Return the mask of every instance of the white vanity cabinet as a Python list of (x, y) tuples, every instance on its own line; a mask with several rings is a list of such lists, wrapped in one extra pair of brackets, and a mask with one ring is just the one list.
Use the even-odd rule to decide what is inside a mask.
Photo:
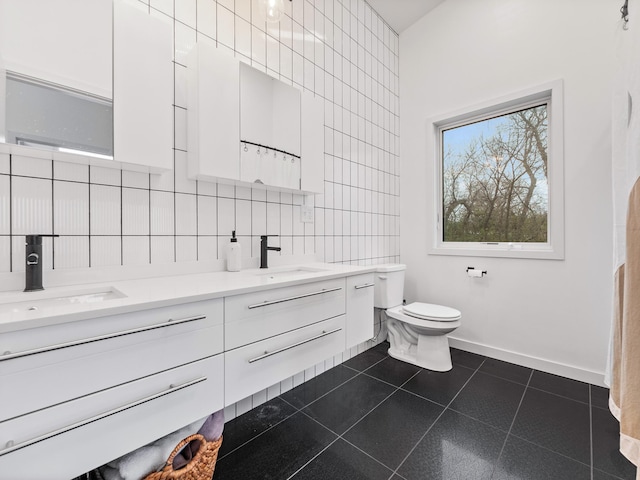
[(0, 381), (6, 394), (0, 397), (0, 472), (11, 472), (11, 480), (71, 478), (154, 440), (223, 407), (223, 301), (218, 299), (77, 322), (6, 333), (0, 339), (0, 365)]
[(229, 405), (272, 385), (345, 350), (345, 278), (316, 282), (225, 298), (225, 404)]
[[(0, 479), (23, 480), (67, 480), (106, 463), (227, 406), (246, 398), (373, 337), (373, 274), (343, 266), (336, 273), (277, 284), (257, 284), (255, 275), (247, 275), (248, 287), (239, 284), (239, 290), (227, 290), (224, 297), (147, 309), (139, 303), (132, 303), (133, 312), (90, 318), (83, 311), (80, 320), (71, 311), (66, 323), (26, 326), (7, 330), (0, 334), (0, 459)], [(173, 301), (183, 301), (189, 290), (187, 286)], [(212, 282), (224, 283), (222, 279), (211, 277)]]
[(346, 302), (347, 316), (346, 339), (346, 347), (349, 348), (369, 340), (373, 338), (374, 334), (374, 274), (372, 273), (363, 274), (347, 277), (346, 282)]

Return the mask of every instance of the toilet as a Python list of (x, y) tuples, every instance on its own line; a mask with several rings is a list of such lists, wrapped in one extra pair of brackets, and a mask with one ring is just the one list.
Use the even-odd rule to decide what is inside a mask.
[(390, 345), (388, 352), (391, 357), (434, 371), (448, 371), (452, 369), (451, 357), (447, 335), (461, 325), (461, 312), (449, 307), (433, 304), (417, 302), (403, 305), (403, 293), (406, 264), (384, 264), (376, 266), (374, 289), (374, 307), (386, 310), (387, 326)]

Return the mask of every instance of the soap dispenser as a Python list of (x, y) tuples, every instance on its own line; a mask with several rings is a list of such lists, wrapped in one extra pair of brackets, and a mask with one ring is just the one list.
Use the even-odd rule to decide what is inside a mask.
[(227, 270), (230, 272), (235, 272), (240, 271), (241, 267), (241, 245), (238, 243), (235, 230), (233, 230), (231, 239), (230, 243), (227, 247), (227, 253), (226, 257), (227, 261)]

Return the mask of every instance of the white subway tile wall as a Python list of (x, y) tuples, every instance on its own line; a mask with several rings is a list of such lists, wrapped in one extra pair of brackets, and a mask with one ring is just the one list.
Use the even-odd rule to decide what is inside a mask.
[[(174, 170), (161, 175), (146, 174), (0, 154), (0, 272), (24, 271), (24, 235), (31, 233), (56, 233), (60, 238), (44, 240), (46, 268), (80, 268), (214, 260), (222, 256), (232, 230), (237, 230), (244, 257), (259, 257), (259, 236), (265, 234), (280, 235), (270, 241), (283, 249), (270, 255), (316, 254), (320, 261), (362, 265), (399, 261), (398, 36), (364, 0), (302, 0), (284, 1), (285, 13), (279, 24), (268, 24), (260, 18), (256, 0), (144, 0), (151, 15), (173, 18), (175, 55), (174, 60), (175, 102)], [(289, 84), (314, 93), (324, 99), (324, 195), (306, 196), (187, 179), (187, 77), (186, 56), (196, 41), (212, 41), (241, 60)], [(304, 379), (348, 358), (356, 352), (346, 352), (286, 383), (274, 386), (256, 396), (256, 400), (238, 407), (229, 418), (257, 403), (282, 392)], [(314, 207), (314, 223), (301, 222), (302, 204)]]

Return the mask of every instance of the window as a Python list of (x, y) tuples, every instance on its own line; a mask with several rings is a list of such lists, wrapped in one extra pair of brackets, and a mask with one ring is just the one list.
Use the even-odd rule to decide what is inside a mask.
[(550, 85), (520, 94), (465, 112), (432, 121), (437, 186), (435, 246), (430, 253), (535, 258), (563, 258), (562, 141), (562, 106), (561, 81)]

